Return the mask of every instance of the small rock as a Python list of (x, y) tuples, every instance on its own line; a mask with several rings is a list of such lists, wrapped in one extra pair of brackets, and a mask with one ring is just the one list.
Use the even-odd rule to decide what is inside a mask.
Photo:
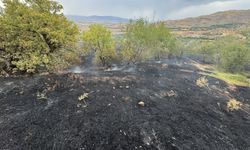
[(127, 86), (126, 85), (126, 89), (129, 89), (131, 87)]
[(114, 91), (116, 88), (117, 87), (113, 87)]
[(138, 104), (139, 106), (144, 107), (145, 105), (146, 104), (142, 101), (141, 100)]

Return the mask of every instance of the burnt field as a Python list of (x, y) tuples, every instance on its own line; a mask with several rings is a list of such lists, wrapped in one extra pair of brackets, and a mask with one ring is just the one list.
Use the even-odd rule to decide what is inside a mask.
[[(85, 69), (87, 70), (75, 69), (75, 73), (53, 74), (41, 76), (0, 78), (0, 149), (8, 150), (51, 149), (60, 150), (64, 149), (89, 150), (119, 150), (124, 149), (131, 150), (136, 149), (147, 150), (184, 150), (189, 149), (246, 150), (250, 149), (250, 88), (244, 87), (232, 87), (220, 80), (208, 76), (208, 85), (203, 87), (197, 86), (197, 80), (203, 76), (198, 69), (191, 65), (188, 59), (178, 60), (167, 60), (159, 62), (151, 61), (128, 67), (115, 67), (109, 70)], [(232, 98), (240, 101), (243, 105), (241, 109), (229, 111), (226, 103)]]

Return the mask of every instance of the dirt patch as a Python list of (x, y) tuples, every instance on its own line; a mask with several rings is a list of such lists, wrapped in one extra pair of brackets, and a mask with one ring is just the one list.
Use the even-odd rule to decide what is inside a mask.
[[(250, 149), (250, 116), (244, 111), (239, 110), (233, 111), (227, 111), (228, 96), (223, 93), (228, 90), (228, 86), (224, 82), (211, 77), (207, 77), (209, 88), (201, 88), (196, 85), (196, 80), (202, 77), (194, 68), (188, 65), (177, 65), (164, 61), (162, 62), (150, 62), (138, 64), (133, 72), (117, 71), (99, 71), (98, 74), (75, 74), (51, 75), (36, 77), (0, 78), (0, 143), (1, 149), (9, 149), (13, 150), (28, 149), (73, 149), (84, 150), (97, 149), (101, 150), (140, 149), (172, 150), (193, 149), (225, 149), (229, 150), (242, 149)], [(240, 87), (236, 87), (229, 96), (238, 100), (247, 105), (250, 105), (250, 88)], [(79, 99), (84, 93), (88, 93), (88, 97), (84, 97), (84, 101)], [(143, 107), (137, 104), (141, 102), (145, 103)], [(38, 94), (46, 98), (40, 100)]]

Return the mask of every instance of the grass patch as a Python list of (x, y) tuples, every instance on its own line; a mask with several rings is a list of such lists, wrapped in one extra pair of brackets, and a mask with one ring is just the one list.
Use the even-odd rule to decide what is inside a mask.
[(228, 83), (229, 84), (231, 84), (239, 86), (250, 87), (250, 79), (247, 77), (250, 75), (244, 74), (234, 74), (221, 72), (215, 71), (214, 72), (210, 74), (210, 76), (220, 79)]
[(203, 87), (208, 87), (209, 85), (208, 80), (205, 76), (200, 78), (196, 81), (196, 85), (202, 88)]
[(239, 101), (235, 99), (230, 99), (227, 104), (227, 109), (230, 111), (238, 110), (241, 109), (241, 108), (243, 104)]
[(200, 64), (194, 61), (191, 64), (203, 72), (200, 72), (200, 74), (206, 76), (210, 76), (224, 81), (229, 84), (233, 85), (246, 87), (250, 87), (250, 74), (249, 72), (243, 73), (239, 73), (235, 74), (222, 72), (218, 71), (218, 68), (214, 67), (216, 66), (210, 65)]

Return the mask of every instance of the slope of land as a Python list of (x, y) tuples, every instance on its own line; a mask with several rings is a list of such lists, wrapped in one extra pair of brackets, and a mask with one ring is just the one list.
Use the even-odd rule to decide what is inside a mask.
[(175, 34), (179, 37), (189, 38), (200, 39), (207, 39), (212, 40), (221, 37), (229, 35), (234, 35), (241, 36), (240, 33), (240, 29), (245, 26), (249, 24), (250, 20), (250, 10), (233, 10), (229, 11), (219, 12), (209, 15), (203, 16), (178, 20), (173, 20), (165, 21), (165, 23), (168, 27), (172, 29)]
[(209, 15), (202, 16), (193, 18), (189, 18), (178, 20), (171, 20), (164, 22), (170, 27), (214, 27), (220, 27), (219, 26), (223, 27), (227, 27), (240, 25), (245, 24), (250, 22), (250, 10), (231, 10), (229, 11), (219, 12)]
[(129, 19), (112, 16), (82, 16), (70, 15), (65, 16), (70, 20), (76, 23), (78, 26), (80, 30), (84, 31), (88, 30), (88, 27), (93, 24), (101, 24), (108, 28), (112, 33), (114, 35), (118, 35), (123, 34), (123, 30), (125, 29), (125, 24), (129, 22)]
[(129, 19), (123, 18), (112, 16), (82, 16), (70, 15), (65, 16), (70, 20), (76, 22), (80, 23), (83, 22), (101, 23), (126, 23), (130, 20)]
[[(235, 35), (240, 36), (240, 28), (246, 26), (250, 21), (250, 10), (230, 10), (232, 11), (219, 12), (209, 15), (192, 18), (183, 19), (179, 20), (171, 20), (165, 21), (166, 26), (168, 26), (173, 32), (173, 33), (179, 37), (189, 38), (202, 39), (216, 39), (216, 38), (228, 35)], [(93, 16), (88, 17), (80, 16), (66, 16), (71, 20), (77, 23), (77, 24), (82, 31), (88, 30), (89, 25), (97, 23), (102, 24), (112, 31), (113, 35), (123, 34), (124, 30), (125, 30), (125, 26), (128, 21), (128, 19), (121, 18), (117, 17)]]
[[(209, 84), (203, 87), (197, 86), (197, 79), (203, 76), (198, 69), (191, 65), (188, 59), (180, 60), (165, 60), (160, 62), (150, 61), (132, 66), (115, 67), (105, 71), (93, 68), (78, 69), (80, 74), (68, 73), (57, 75), (52, 75), (28, 77), (18, 77), (0, 78), (0, 149), (10, 149), (14, 150), (25, 149), (61, 149), (96, 149), (115, 150), (126, 149), (163, 150), (202, 149), (206, 150), (213, 149), (241, 150), (250, 149), (250, 88), (229, 86), (222, 81), (211, 77), (207, 77)], [(229, 111), (227, 107), (227, 101), (232, 98), (236, 99), (242, 103), (242, 109)], [(142, 101), (144, 106), (137, 104)]]

